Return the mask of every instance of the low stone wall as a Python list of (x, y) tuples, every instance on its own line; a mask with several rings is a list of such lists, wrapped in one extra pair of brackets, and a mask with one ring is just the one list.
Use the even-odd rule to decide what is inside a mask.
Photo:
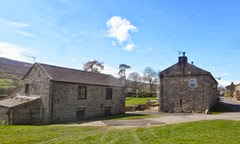
[(136, 111), (143, 111), (149, 109), (149, 106), (145, 104), (141, 104), (139, 105), (126, 106), (125, 108), (125, 112)]
[(9, 123), (9, 109), (5, 107), (0, 107), (0, 125), (7, 124)]

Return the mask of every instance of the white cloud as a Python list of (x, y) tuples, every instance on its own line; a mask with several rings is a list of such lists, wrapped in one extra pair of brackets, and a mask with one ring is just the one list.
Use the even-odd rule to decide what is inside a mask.
[(115, 68), (109, 66), (105, 64), (104, 66), (104, 70), (100, 73), (109, 74), (115, 76), (115, 77), (119, 77), (118, 74), (119, 70)]
[[(101, 73), (113, 75), (115, 77), (119, 77), (118, 73), (119, 71), (120, 70), (109, 66), (105, 64), (104, 65), (104, 69), (105, 70), (101, 71)], [(132, 72), (134, 71), (130, 69), (126, 71), (126, 77), (128, 77), (131, 72)]]
[(16, 33), (26, 36), (32, 36), (32, 34), (24, 31), (16, 30)]
[(0, 57), (2, 57), (16, 60), (28, 62), (32, 62), (32, 59), (29, 58), (22, 55), (26, 52), (29, 52), (29, 50), (18, 46), (19, 45), (12, 44), (10, 43), (0, 42)]
[(123, 49), (128, 51), (132, 51), (135, 46), (134, 44), (127, 44)]
[(0, 22), (2, 23), (9, 24), (15, 26), (19, 28), (29, 27), (30, 25), (25, 23), (17, 22), (12, 21), (0, 18)]
[(114, 16), (110, 18), (107, 22), (107, 24), (106, 22), (108, 28), (109, 28), (107, 36), (114, 38), (116, 38), (119, 42), (120, 43), (130, 40), (130, 36), (129, 32), (133, 32), (137, 30), (137, 27), (131, 24), (127, 19), (123, 19), (119, 16)]
[(240, 82), (240, 80), (225, 80), (221, 79), (223, 80), (217, 80), (219, 84), (219, 86), (223, 87), (227, 86), (231, 84), (231, 82), (234, 82), (234, 84), (239, 84)]

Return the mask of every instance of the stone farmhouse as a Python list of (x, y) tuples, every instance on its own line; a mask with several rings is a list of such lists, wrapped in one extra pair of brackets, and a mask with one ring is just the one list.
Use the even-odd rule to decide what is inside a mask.
[(188, 59), (183, 52), (183, 56), (180, 56), (178, 62), (172, 66), (160, 72), (160, 96), (159, 100), (160, 104), (159, 109), (160, 112), (175, 112), (179, 113), (184, 112), (184, 113), (193, 112), (204, 112), (216, 103), (218, 93), (217, 88), (218, 83), (211, 74), (210, 72), (204, 70), (197, 67), (192, 64), (188, 64)]
[(125, 96), (124, 87), (119, 80), (110, 75), (88, 72), (43, 64), (35, 63), (23, 78), (21, 83), (13, 93), (11, 96), (0, 101), (0, 122), (3, 121), (10, 124), (27, 124), (50, 123), (59, 123), (61, 122), (103, 116), (111, 114), (120, 114), (125, 112)]
[(231, 84), (225, 87), (225, 91), (227, 95), (225, 96), (228, 96), (233, 97), (233, 96), (235, 89), (236, 86), (232, 81)]
[(240, 84), (236, 84), (238, 85), (235, 85), (235, 89), (233, 95), (234, 98), (238, 100), (240, 100)]

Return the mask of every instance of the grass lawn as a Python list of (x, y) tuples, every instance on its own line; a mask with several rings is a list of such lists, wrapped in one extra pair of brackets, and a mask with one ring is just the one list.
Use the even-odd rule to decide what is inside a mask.
[(9, 88), (13, 88), (17, 87), (13, 85), (13, 80), (12, 79), (2, 78), (0, 80), (0, 87), (3, 88), (7, 88), (5, 89)]
[(217, 115), (215, 114), (221, 114), (225, 112), (233, 112), (235, 111), (231, 108), (227, 106), (220, 102), (217, 102), (210, 110), (212, 113), (213, 114)]
[(161, 143), (166, 144), (185, 144), (189, 143), (194, 144), (240, 144), (240, 121), (214, 120), (212, 121), (202, 121), (187, 123), (160, 126), (156, 127), (144, 128), (114, 129), (106, 127), (74, 127), (50, 125), (48, 126), (0, 126), (0, 143), (8, 144), (27, 143), (42, 143), (46, 144), (50, 143), (52, 144), (56, 143), (61, 144), (73, 144), (77, 143), (82, 144), (105, 144), (109, 143), (124, 144), (156, 144)]
[(146, 98), (126, 98), (126, 105), (125, 103), (126, 106), (133, 105), (144, 104), (149, 100), (156, 100), (156, 97), (150, 97)]

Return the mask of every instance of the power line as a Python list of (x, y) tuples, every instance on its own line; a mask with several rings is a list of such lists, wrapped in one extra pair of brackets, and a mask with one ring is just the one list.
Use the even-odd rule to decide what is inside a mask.
[[(204, 5), (206, 3), (202, 2), (204, 3), (190, 15), (184, 22), (171, 33), (157, 46), (159, 47), (161, 46), (166, 42), (174, 35), (182, 28), (184, 27), (184, 25), (188, 23), (200, 10)], [(137, 64), (145, 58), (156, 50), (156, 48), (154, 48), (151, 53), (148, 53), (142, 57), (143, 58), (136, 63)]]

